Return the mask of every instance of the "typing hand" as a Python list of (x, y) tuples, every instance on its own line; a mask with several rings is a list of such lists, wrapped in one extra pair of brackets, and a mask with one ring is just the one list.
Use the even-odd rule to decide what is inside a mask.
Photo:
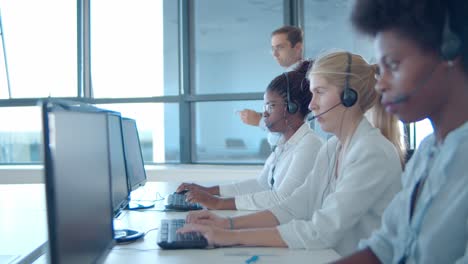
[(262, 117), (262, 114), (257, 112), (253, 110), (248, 109), (244, 109), (244, 110), (238, 112), (240, 117), (243, 122), (243, 123), (254, 126), (259, 126), (260, 121)]
[(189, 191), (186, 195), (186, 201), (187, 201), (191, 203), (198, 203), (209, 209), (223, 209), (221, 208), (220, 208), (222, 200), (218, 197), (211, 194), (205, 191), (199, 190), (192, 190), (194, 191)]
[(200, 232), (207, 240), (209, 245), (216, 246), (227, 246), (236, 244), (234, 240), (234, 232), (213, 226), (209, 226), (197, 224), (187, 224), (181, 228), (176, 231), (179, 233)]
[(180, 184), (176, 190), (177, 193), (180, 193), (188, 190), (189, 191), (193, 191), (202, 190), (208, 192), (209, 192), (209, 188), (205, 187), (202, 186), (197, 184), (191, 183), (182, 183), (181, 186)]
[(228, 218), (224, 217), (221, 217), (207, 210), (202, 210), (200, 211), (192, 211), (187, 215), (186, 219), (186, 223), (204, 225), (213, 226), (224, 229), (228, 229), (230, 228), (230, 224)]

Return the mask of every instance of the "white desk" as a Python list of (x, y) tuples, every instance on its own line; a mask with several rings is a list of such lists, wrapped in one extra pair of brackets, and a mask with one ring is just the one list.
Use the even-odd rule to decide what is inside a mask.
[[(294, 262), (325, 263), (338, 259), (339, 255), (334, 250), (292, 250), (284, 248), (246, 247), (236, 247), (198, 250), (162, 250), (156, 245), (157, 230), (148, 233), (145, 238), (130, 244), (115, 246), (105, 260), (105, 264), (136, 263), (242, 263), (253, 255), (259, 256), (257, 263), (281, 263)], [(0, 255), (16, 255), (20, 257), (13, 263), (30, 263), (41, 264), (46, 263), (46, 251), (47, 231), (44, 188), (43, 184), (34, 184), (30, 185), (0, 185), (0, 208), (2, 212), (0, 219)], [(159, 227), (160, 220), (166, 218), (184, 218), (187, 213), (183, 212), (161, 212), (155, 210), (163, 208), (163, 202), (158, 202), (156, 209), (143, 211), (125, 211), (114, 223), (116, 229), (121, 228), (133, 229), (145, 232), (151, 229)], [(134, 194), (141, 199), (153, 199), (157, 190), (163, 196), (174, 191), (178, 183), (148, 183), (146, 187)], [(249, 213), (248, 211), (217, 211), (217, 213), (234, 216)], [(39, 259), (34, 262), (41, 255)]]
[(47, 238), (47, 216), (46, 214), (44, 184), (20, 184), (18, 185), (0, 185), (0, 255), (4, 256), (0, 258), (0, 262), (10, 260), (5, 263), (11, 263), (11, 259), (5, 256), (13, 256), (13, 263), (31, 263), (46, 252)]
[[(106, 259), (105, 264), (136, 263), (243, 263), (254, 254), (260, 257), (257, 263), (279, 263), (296, 262), (326, 263), (337, 259), (340, 257), (334, 250), (292, 250), (285, 248), (245, 247), (229, 247), (212, 249), (194, 250), (163, 250), (158, 247), (156, 243), (158, 230), (148, 232), (144, 239), (125, 245), (116, 245)], [(121, 216), (114, 223), (116, 229), (121, 228), (134, 229), (138, 231), (145, 232), (151, 229), (159, 227), (160, 219), (171, 218), (185, 218), (187, 212), (161, 212), (155, 210), (162, 209), (164, 202), (160, 202), (156, 204), (156, 209), (143, 211), (127, 211)], [(172, 182), (166, 183), (151, 182), (147, 184), (140, 194), (135, 196), (148, 197), (145, 199), (152, 199), (156, 197), (156, 191), (164, 196), (174, 191), (179, 183)], [(222, 211), (215, 211), (217, 214), (234, 216), (251, 213), (251, 211), (232, 211), (224, 210)], [(204, 182), (207, 186), (213, 182)]]

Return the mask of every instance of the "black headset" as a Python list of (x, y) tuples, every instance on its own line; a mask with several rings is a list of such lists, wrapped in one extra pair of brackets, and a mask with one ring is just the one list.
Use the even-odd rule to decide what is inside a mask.
[(351, 65), (352, 61), (352, 57), (351, 53), (347, 52), (348, 64), (347, 63), (346, 73), (345, 86), (343, 91), (341, 95), (341, 100), (342, 104), (346, 107), (350, 107), (354, 105), (357, 101), (358, 97), (358, 93), (351, 87), (350, 86)]
[(286, 79), (286, 83), (287, 101), (287, 109), (288, 113), (293, 114), (294, 114), (297, 112), (299, 108), (297, 104), (291, 101), (290, 96), (290, 89), (289, 80), (287, 72), (285, 72), (284, 75)]
[(450, 25), (450, 17), (448, 9), (446, 12), (445, 20), (442, 33), (442, 39), (441, 43), (440, 52), (442, 58), (447, 61), (451, 61), (457, 57), (461, 52), (462, 46), (461, 40), (459, 36), (451, 30)]

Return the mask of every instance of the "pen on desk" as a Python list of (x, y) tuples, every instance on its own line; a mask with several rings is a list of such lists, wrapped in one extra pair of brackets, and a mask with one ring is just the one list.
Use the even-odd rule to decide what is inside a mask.
[(247, 252), (226, 252), (225, 251), (224, 256), (233, 256), (231, 257), (244, 256), (249, 257), (256, 256), (260, 257), (265, 256), (278, 256), (278, 254), (255, 254)]
[(259, 258), (259, 256), (255, 255), (251, 256), (253, 257), (248, 258), (245, 262), (247, 264), (249, 264), (257, 262)]

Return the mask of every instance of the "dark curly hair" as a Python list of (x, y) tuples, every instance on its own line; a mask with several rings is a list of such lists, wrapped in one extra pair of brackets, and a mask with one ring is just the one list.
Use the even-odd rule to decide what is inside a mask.
[[(273, 79), (267, 87), (266, 91), (274, 92), (278, 94), (283, 97), (285, 102), (287, 102), (287, 85), (286, 81), (289, 80), (290, 96), (290, 100), (298, 105), (298, 110), (304, 118), (310, 111), (308, 108), (308, 106), (311, 100), (312, 96), (309, 90), (309, 83), (306, 77), (307, 72), (312, 64), (313, 62), (310, 60), (305, 60), (292, 71), (282, 74)], [(285, 75), (285, 74), (287, 74), (287, 80)]]
[(467, 42), (468, 38), (468, 1), (464, 0), (356, 0), (351, 16), (352, 23), (358, 30), (364, 33), (375, 37), (379, 32), (391, 29), (397, 31), (405, 37), (414, 41), (422, 48), (426, 50), (431, 50), (440, 53), (442, 42), (442, 34), (447, 14), (450, 16), (450, 29), (460, 38), (462, 45), (460, 54), (462, 58), (465, 71), (468, 72), (468, 46)]

